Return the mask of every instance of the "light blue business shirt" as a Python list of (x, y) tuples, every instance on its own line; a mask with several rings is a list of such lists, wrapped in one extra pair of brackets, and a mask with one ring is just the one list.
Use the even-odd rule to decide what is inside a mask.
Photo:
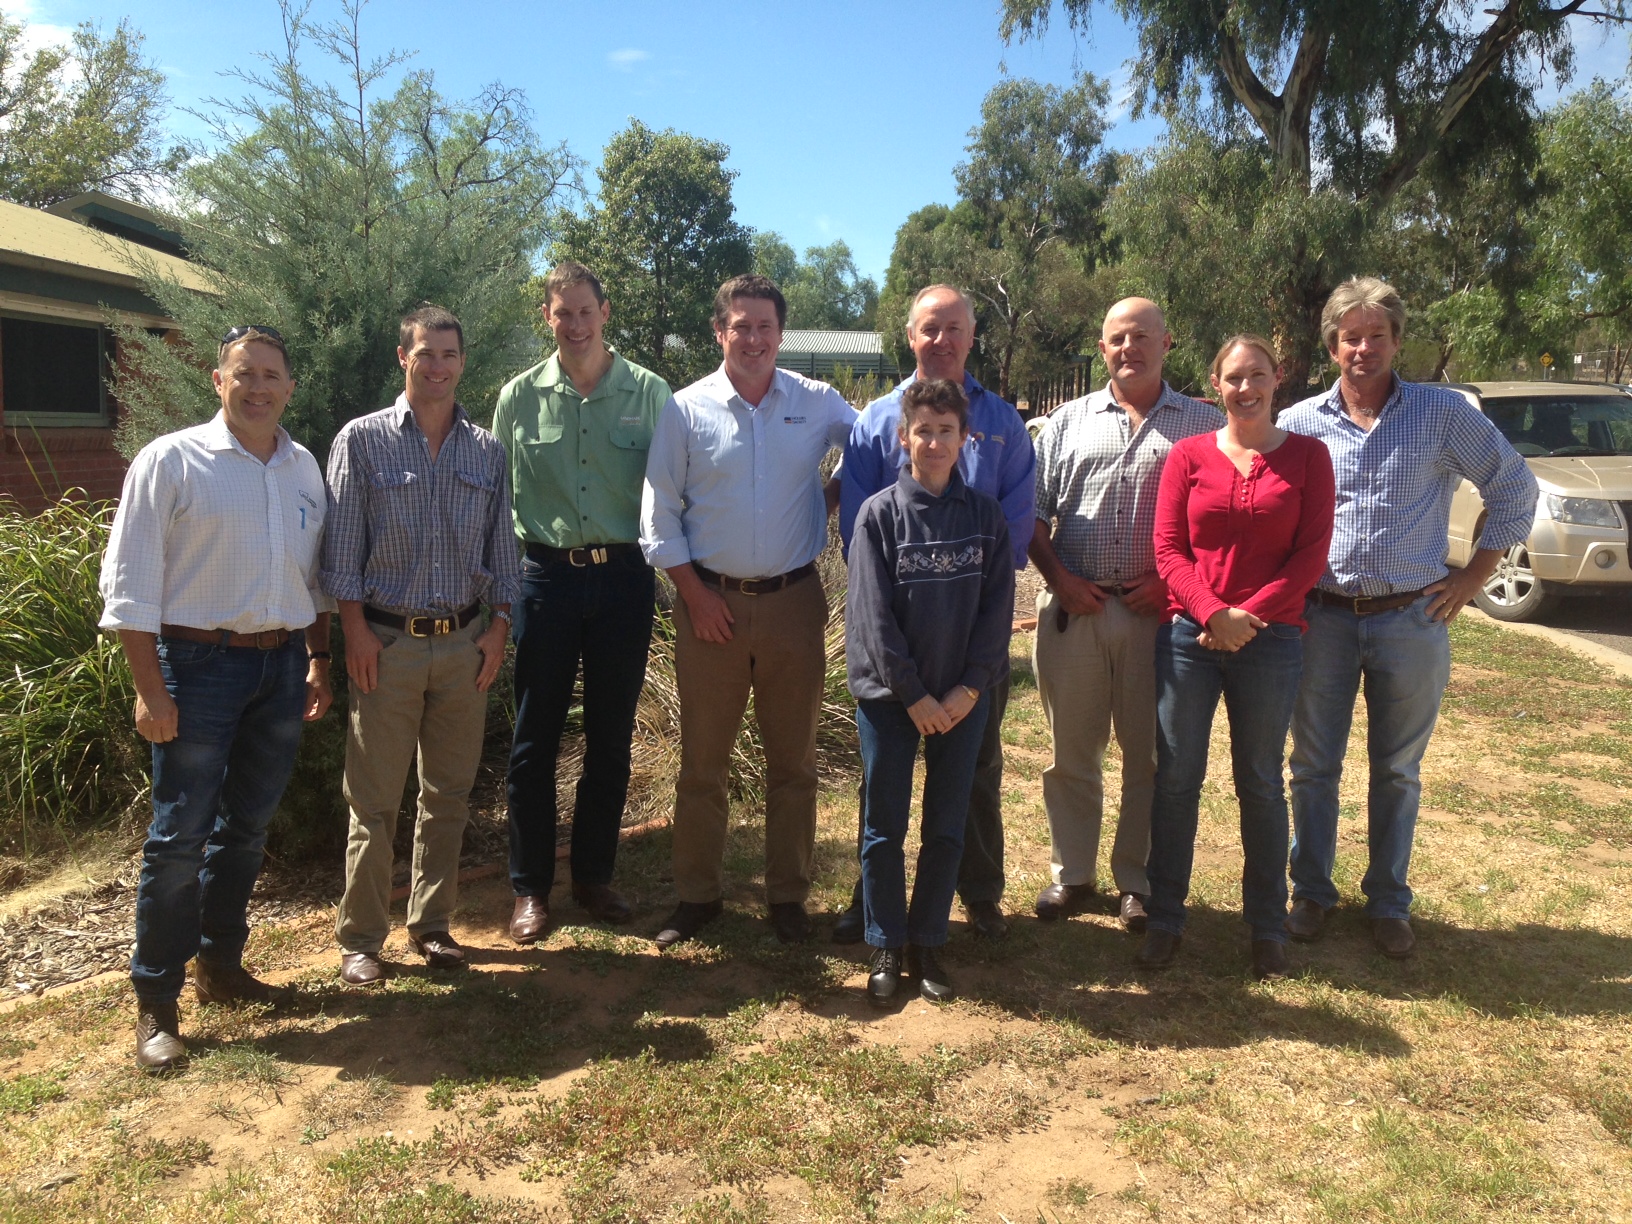
[(1344, 595), (1372, 597), (1417, 590), (1445, 578), (1450, 505), (1458, 481), (1465, 476), (1479, 488), (1488, 514), (1478, 547), (1503, 550), (1526, 539), (1532, 529), (1539, 488), (1532, 472), (1491, 421), (1456, 390), (1405, 381), (1396, 378), (1393, 391), (1369, 432), (1354, 423), (1344, 411), (1338, 386), (1285, 409), (1276, 420), (1282, 429), (1320, 439), (1328, 447), (1336, 479), (1335, 524), (1327, 571), (1318, 585)]
[[(1007, 523), (1016, 570), (1025, 568), (1029, 542), (1035, 526), (1035, 453), (1023, 419), (1012, 405), (984, 387), (966, 372), (962, 384), (969, 401), (969, 437), (960, 451), (958, 467), (966, 485), (999, 500)], [(900, 443), (898, 430), (903, 392), (917, 379), (916, 373), (887, 394), (863, 408), (846, 442), (841, 472), (840, 531), (847, 551), (860, 507), (873, 494), (896, 483), (900, 469), (907, 466), (910, 459)]]
[(734, 578), (765, 578), (792, 571), (814, 560), (826, 543), (826, 512), (819, 466), (830, 448), (843, 445), (858, 415), (830, 385), (779, 368), (759, 406), (750, 405), (736, 392), (723, 367), (671, 396), (658, 417), (649, 453), (642, 498), (640, 543), (649, 564), (665, 569), (691, 562)]

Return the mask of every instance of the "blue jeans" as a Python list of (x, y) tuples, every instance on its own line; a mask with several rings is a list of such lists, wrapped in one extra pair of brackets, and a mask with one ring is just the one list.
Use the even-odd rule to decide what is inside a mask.
[(1220, 694), (1224, 698), (1230, 730), (1231, 753), (1244, 856), (1242, 887), (1244, 916), (1254, 940), (1286, 940), (1288, 813), (1282, 774), (1285, 745), (1304, 656), (1300, 630), (1294, 625), (1270, 624), (1235, 653), (1216, 651), (1197, 645), (1198, 625), (1187, 618), (1159, 627), (1156, 648), (1157, 719), (1157, 769), (1151, 819), (1149, 927), (1182, 934), (1193, 863), (1200, 792), (1205, 778), (1212, 722)]
[(267, 829), (292, 771), (302, 731), (308, 659), (301, 633), (274, 651), (159, 638), (158, 650), (164, 681), (180, 712), (176, 739), (152, 747), (152, 821), (148, 831), (136, 900), (136, 942), (131, 964), (132, 983), (139, 997), (163, 1002), (178, 998), (185, 979), (185, 965), (194, 955), (223, 967), (239, 964), (248, 935), (246, 907), (261, 867)]
[(1368, 794), (1369, 865), (1361, 886), (1371, 918), (1407, 918), (1413, 898), (1407, 877), (1421, 794), (1420, 765), (1436, 721), (1451, 662), (1447, 627), (1425, 615), (1427, 596), (1405, 608), (1361, 617), (1346, 609), (1310, 602), (1304, 673), (1293, 720), (1292, 787), (1294, 838), (1291, 855), (1292, 896), (1330, 908), (1340, 899), (1332, 878), (1336, 855), (1340, 781), (1356, 696), (1363, 682), (1368, 716), (1369, 789)]
[(600, 565), (576, 567), (566, 560), (523, 562), (522, 598), (514, 608), (516, 717), (507, 786), (511, 881), (516, 896), (549, 897), (556, 871), (557, 759), (581, 664), (585, 757), (575, 794), (570, 863), (574, 883), (603, 886), (612, 880), (621, 824), (631, 773), (631, 742), (645, 673), (654, 614), (655, 572), (637, 556), (619, 555)]
[(921, 736), (904, 706), (896, 700), (859, 700), (857, 719), (864, 773), (864, 820), (861, 860), (867, 943), (876, 947), (899, 948), (908, 943), (921, 947), (939, 947), (947, 941), (948, 916), (956, 889), (976, 763), (990, 705), (990, 694), (984, 692), (970, 713), (949, 732), (923, 737), (926, 772), (919, 853), (910, 908), (905, 893), (904, 845), (910, 820), (913, 774)]

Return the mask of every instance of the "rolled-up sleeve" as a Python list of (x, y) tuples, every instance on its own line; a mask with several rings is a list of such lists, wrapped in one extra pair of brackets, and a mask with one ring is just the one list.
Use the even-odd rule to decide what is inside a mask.
[(690, 427), (684, 412), (671, 394), (658, 417), (649, 451), (641, 504), (640, 545), (647, 562), (656, 568), (668, 569), (690, 562), (691, 556), (683, 525), (684, 494), (687, 475)]
[(141, 451), (127, 472), (99, 578), (99, 588), (105, 603), (100, 628), (158, 633), (162, 622), (166, 540), (175, 510), (180, 482), (164, 456), (152, 449)]
[(1052, 524), (1057, 515), (1058, 501), (1057, 466), (1056, 457), (1059, 445), (1058, 439), (1062, 418), (1052, 415), (1043, 425), (1036, 440), (1033, 464), (1035, 473), (1034, 484), (1034, 515), (1040, 522)]
[(1532, 529), (1539, 492), (1537, 481), (1529, 466), (1485, 415), (1465, 403), (1453, 412), (1445, 437), (1444, 467), (1472, 481), (1481, 494), (1488, 515), (1478, 544), (1479, 548), (1503, 551), (1527, 539)]
[(495, 468), (500, 495), (492, 499), (492, 512), (484, 548), (484, 566), (492, 577), (486, 600), (491, 605), (514, 604), (520, 597), (520, 579), (519, 543), (514, 532), (510, 473), (507, 448), (500, 444), (495, 457)]
[(327, 473), (328, 503), (322, 554), (321, 587), (336, 600), (361, 601), (364, 597), (364, 569), (367, 560), (368, 544), (366, 517), (367, 475), (358, 462), (356, 431), (344, 428), (332, 444)]

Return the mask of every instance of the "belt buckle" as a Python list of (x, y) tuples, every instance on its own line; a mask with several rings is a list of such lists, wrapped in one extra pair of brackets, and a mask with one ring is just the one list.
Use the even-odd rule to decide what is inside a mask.
[(278, 629), (258, 631), (255, 635), (256, 649), (264, 651), (277, 649), (279, 645), (277, 638)]
[(1357, 595), (1352, 597), (1351, 601), (1353, 614), (1358, 617), (1366, 614), (1360, 608), (1361, 603), (1366, 601), (1368, 597)]
[[(422, 616), (410, 616), (406, 622), (406, 630), (411, 637), (420, 638), (428, 638), (438, 631), (435, 627), (435, 622), (433, 618)], [(420, 626), (428, 622), (433, 626), (428, 629), (422, 629)]]
[(567, 559), (572, 566), (578, 568), (583, 568), (591, 563), (587, 560), (581, 560), (579, 555), (589, 553), (590, 550), (580, 547), (568, 549), (568, 554)]

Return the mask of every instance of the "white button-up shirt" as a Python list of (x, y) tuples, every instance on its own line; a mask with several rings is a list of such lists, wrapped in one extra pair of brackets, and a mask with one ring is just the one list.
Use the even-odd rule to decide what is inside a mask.
[(826, 543), (826, 512), (819, 466), (830, 449), (845, 444), (857, 414), (833, 387), (782, 369), (776, 370), (770, 389), (756, 408), (740, 398), (723, 368), (672, 395), (657, 419), (649, 455), (641, 509), (641, 546), (649, 564), (666, 569), (692, 561), (718, 573), (738, 578), (773, 577), (814, 561)]
[(158, 633), (162, 624), (250, 633), (282, 628), (301, 629), (335, 606), (317, 587), (326, 498), (322, 474), (313, 456), (279, 427), (275, 455), (265, 464), (242, 447), (219, 413), (210, 422), (165, 435), (144, 447), (129, 467), (98, 583), (105, 602), (100, 627)]

